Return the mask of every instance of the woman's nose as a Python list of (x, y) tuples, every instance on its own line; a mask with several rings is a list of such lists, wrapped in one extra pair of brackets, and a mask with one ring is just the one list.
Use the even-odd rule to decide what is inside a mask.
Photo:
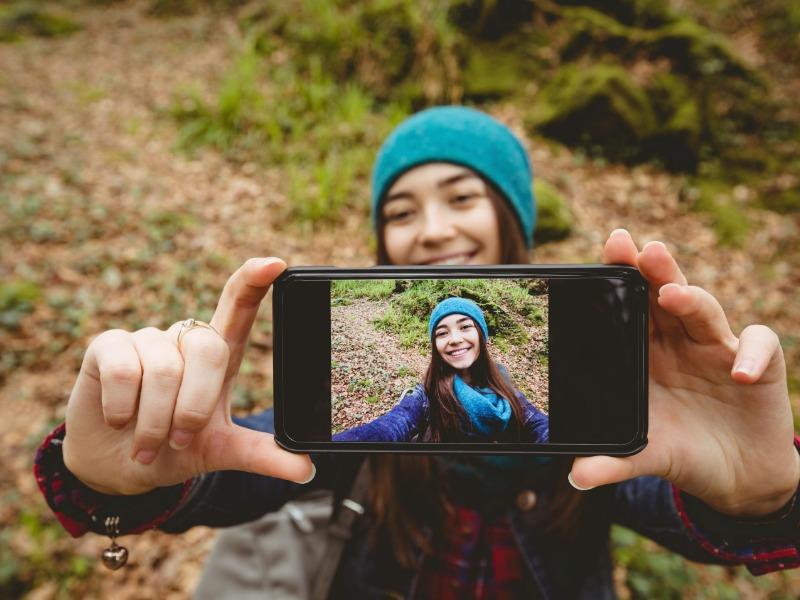
[(432, 245), (440, 244), (453, 238), (457, 233), (456, 229), (451, 221), (443, 215), (439, 207), (429, 205), (424, 212), (424, 219), (422, 229), (420, 235), (420, 241), (425, 244)]

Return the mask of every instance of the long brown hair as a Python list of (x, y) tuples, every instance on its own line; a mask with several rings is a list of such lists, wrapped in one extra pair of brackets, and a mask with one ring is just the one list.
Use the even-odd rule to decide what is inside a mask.
[[(430, 362), (425, 377), (424, 385), (429, 403), (429, 428), (425, 441), (437, 442), (462, 439), (461, 432), (469, 426), (467, 415), (463, 407), (456, 397), (453, 388), (455, 370), (442, 357), (433, 338), (431, 342), (432, 349)], [(481, 329), (476, 325), (479, 338), (479, 354), (475, 361), (469, 368), (473, 386), (488, 387), (500, 396), (509, 401), (514, 417), (512, 426), (516, 428), (518, 438), (521, 431), (520, 425), (523, 421), (523, 408), (510, 381), (503, 375), (489, 355), (488, 348)]]
[[(399, 564), (407, 568), (413, 567), (417, 551), (430, 551), (430, 538), (424, 530), (425, 523), (433, 525), (430, 534), (435, 536), (441, 532), (447, 514), (453, 514), (453, 507), (447, 495), (439, 462), (428, 455), (374, 454), (368, 458), (371, 474), (370, 505), (376, 521), (372, 534), (373, 543), (380, 536), (387, 536)], [(568, 484), (567, 476), (571, 469), (572, 457), (556, 457), (554, 461), (552, 495), (548, 504), (551, 508), (545, 522), (545, 531), (566, 540), (575, 536), (581, 525), (583, 496)], [(504, 196), (489, 182), (484, 179), (489, 197), (497, 214), (501, 248), (500, 264), (525, 264), (531, 261), (519, 221)], [(377, 214), (377, 263), (381, 265), (391, 264), (386, 250), (384, 238), (385, 219), (380, 208)]]

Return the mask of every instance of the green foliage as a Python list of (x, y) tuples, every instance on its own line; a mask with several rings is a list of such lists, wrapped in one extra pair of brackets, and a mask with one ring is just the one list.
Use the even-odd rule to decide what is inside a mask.
[(80, 25), (67, 17), (42, 7), (39, 2), (29, 1), (13, 2), (6, 6), (0, 8), (0, 42), (16, 41), (26, 36), (53, 37), (68, 35), (80, 29)]
[[(24, 509), (18, 514), (16, 535), (12, 536), (12, 529), (3, 529), (0, 533), (0, 597), (9, 598), (21, 597), (25, 592), (36, 588), (47, 581), (55, 582), (58, 597), (70, 597), (71, 593), (90, 572), (92, 564), (86, 557), (73, 554), (71, 550), (67, 552), (60, 548), (61, 542), (66, 541), (67, 535), (61, 526), (49, 512), (46, 516), (31, 508)], [(4, 495), (0, 500), (0, 506), (14, 501), (14, 498)], [(20, 538), (24, 538), (24, 543), (20, 543)]]
[(332, 281), (330, 294), (332, 300), (358, 298), (376, 299), (387, 298), (395, 291), (395, 282), (392, 280), (383, 280), (365, 279), (361, 280), (351, 279)]
[(0, 282), (0, 327), (13, 330), (18, 328), (23, 315), (32, 311), (42, 295), (39, 285), (31, 281), (17, 280)]
[(537, 215), (536, 228), (534, 234), (534, 238), (537, 244), (560, 240), (568, 236), (572, 228), (572, 216), (562, 195), (552, 185), (537, 177), (534, 183), (534, 190), (536, 201)]
[(433, 309), (441, 300), (453, 296), (468, 298), (476, 302), (483, 310), (492, 340), (500, 346), (519, 345), (526, 343), (528, 339), (526, 327), (546, 323), (546, 299), (541, 298), (546, 292), (546, 284), (540, 281), (467, 279), (453, 280), (431, 279), (427, 280), (405, 280), (396, 282), (390, 298), (390, 305), (386, 312), (373, 322), (377, 328), (397, 335), (403, 348), (416, 348), (425, 353), (430, 349), (430, 340), (428, 336), (428, 320)]
[(720, 244), (731, 246), (741, 246), (744, 242), (749, 229), (749, 222), (746, 215), (741, 207), (737, 205), (729, 185), (719, 181), (709, 180), (697, 180), (697, 187), (692, 188), (690, 195), (694, 201), (693, 209), (711, 215), (713, 226)]
[(177, 148), (190, 152), (201, 146), (212, 146), (224, 152), (233, 160), (257, 160), (269, 166), (283, 166), (288, 178), (285, 190), (290, 200), (289, 217), (308, 222), (337, 221), (345, 207), (362, 198), (376, 149), (395, 123), (407, 114), (407, 109), (397, 102), (375, 107), (371, 96), (356, 84), (337, 85), (319, 58), (313, 56), (273, 65), (265, 41), (255, 32), (249, 38), (220, 87), (216, 99), (210, 103), (195, 89), (175, 100), (171, 112), (181, 125)]

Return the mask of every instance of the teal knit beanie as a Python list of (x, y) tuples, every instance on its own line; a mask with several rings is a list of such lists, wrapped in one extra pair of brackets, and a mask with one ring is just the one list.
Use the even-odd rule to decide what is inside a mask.
[(465, 166), (477, 172), (493, 185), (506, 199), (516, 215), (528, 248), (532, 247), (536, 213), (532, 182), (533, 175), (526, 151), (515, 135), (503, 124), (483, 112), (462, 106), (441, 106), (424, 110), (403, 121), (388, 137), (379, 151), (372, 175), (372, 221), (376, 225), (380, 204), (392, 184), (404, 173), (413, 167), (432, 162), (446, 162)]
[(483, 313), (481, 309), (474, 301), (459, 297), (450, 297), (441, 301), (433, 310), (429, 319), (428, 330), (429, 338), (431, 338), (436, 327), (441, 320), (446, 317), (453, 314), (461, 314), (471, 318), (481, 329), (485, 340), (489, 339), (488, 327)]

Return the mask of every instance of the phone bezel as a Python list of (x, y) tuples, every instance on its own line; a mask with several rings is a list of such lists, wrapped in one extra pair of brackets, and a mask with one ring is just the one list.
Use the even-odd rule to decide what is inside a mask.
[[(280, 446), (294, 452), (369, 452), (415, 454), (526, 454), (549, 455), (630, 455), (641, 451), (647, 444), (648, 418), (648, 284), (636, 268), (625, 265), (578, 264), (574, 265), (525, 265), (456, 266), (378, 266), (361, 268), (311, 267), (290, 267), (273, 283), (273, 340), (275, 439)], [(614, 278), (629, 281), (635, 292), (644, 295), (637, 304), (638, 308), (634, 320), (637, 343), (635, 350), (636, 369), (635, 376), (635, 430), (630, 441), (622, 443), (555, 443), (541, 444), (511, 443), (450, 443), (305, 441), (294, 439), (286, 429), (284, 404), (287, 393), (284, 372), (284, 297), (289, 285), (297, 281), (329, 281), (341, 279), (403, 279), (474, 278), (478, 277), (507, 278), (537, 277), (553, 279), (570, 278)]]

